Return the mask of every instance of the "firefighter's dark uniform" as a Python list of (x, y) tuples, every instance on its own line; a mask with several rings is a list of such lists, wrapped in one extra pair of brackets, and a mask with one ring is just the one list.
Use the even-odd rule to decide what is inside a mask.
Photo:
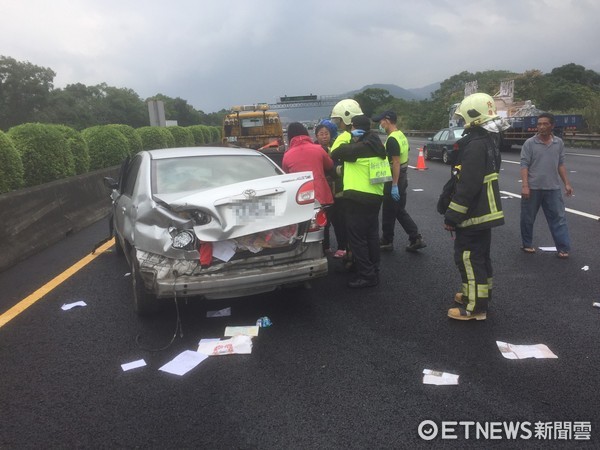
[(479, 127), (473, 127), (467, 136), (458, 141), (459, 149), (457, 164), (461, 167), (455, 194), (445, 214), (445, 223), (455, 227), (456, 233), (454, 258), (462, 279), (462, 299), (467, 313), (479, 313), (487, 311), (492, 291), (492, 268), (490, 256), (491, 236), (491, 228), (504, 224), (504, 216), (501, 204), (498, 179), (501, 161), (498, 139), (498, 134), (489, 132)]
[[(334, 161), (340, 161), (344, 163), (343, 187), (344, 206), (348, 239), (355, 260), (358, 277), (354, 282), (349, 283), (350, 287), (374, 286), (378, 283), (379, 262), (380, 258), (379, 239), (379, 225), (378, 216), (383, 197), (384, 182), (391, 177), (385, 149), (378, 135), (372, 131), (368, 131), (357, 142), (341, 145), (331, 151), (331, 156)], [(377, 173), (382, 170), (386, 173)]]

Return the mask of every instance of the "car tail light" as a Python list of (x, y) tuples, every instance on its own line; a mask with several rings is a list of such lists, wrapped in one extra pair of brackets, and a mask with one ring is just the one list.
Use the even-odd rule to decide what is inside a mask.
[(299, 205), (314, 203), (315, 198), (314, 183), (312, 180), (303, 184), (299, 189), (296, 195), (296, 200)]
[(327, 216), (325, 212), (325, 209), (321, 208), (316, 212), (316, 214), (311, 220), (309, 231), (310, 232), (318, 231), (319, 230), (327, 225)]

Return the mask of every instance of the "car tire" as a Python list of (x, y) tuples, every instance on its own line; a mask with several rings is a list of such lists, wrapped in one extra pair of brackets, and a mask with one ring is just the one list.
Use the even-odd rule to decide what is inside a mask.
[(431, 159), (428, 153), (427, 147), (424, 147), (423, 150), (424, 158), (425, 160), (429, 160)]
[(450, 160), (448, 152), (445, 148), (442, 152), (442, 160), (444, 163), (445, 164), (450, 164)]
[(140, 316), (146, 316), (154, 314), (158, 311), (158, 299), (153, 295), (147, 292), (139, 270), (139, 264), (137, 261), (135, 249), (132, 249), (130, 254), (131, 256), (131, 275), (134, 306), (135, 312)]

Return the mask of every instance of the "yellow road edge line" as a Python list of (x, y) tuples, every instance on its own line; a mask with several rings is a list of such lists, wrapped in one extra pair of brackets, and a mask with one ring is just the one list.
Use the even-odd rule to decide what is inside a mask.
[(90, 253), (70, 267), (15, 305), (0, 316), (0, 328), (34, 304), (81, 269), (87, 265), (104, 252), (114, 245), (114, 238), (97, 248), (94, 254)]

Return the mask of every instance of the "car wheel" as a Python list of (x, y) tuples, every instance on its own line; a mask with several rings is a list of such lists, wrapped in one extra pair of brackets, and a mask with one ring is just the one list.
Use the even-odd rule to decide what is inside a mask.
[(428, 153), (427, 147), (424, 147), (423, 150), (423, 152), (425, 160), (429, 160), (431, 159)]
[(158, 299), (153, 295), (147, 292), (139, 270), (139, 263), (137, 262), (135, 249), (131, 249), (131, 275), (133, 295), (134, 305), (134, 309), (138, 315), (143, 316), (154, 314), (158, 311)]
[(448, 153), (446, 149), (445, 148), (442, 152), (442, 160), (445, 164), (449, 164), (449, 157)]

